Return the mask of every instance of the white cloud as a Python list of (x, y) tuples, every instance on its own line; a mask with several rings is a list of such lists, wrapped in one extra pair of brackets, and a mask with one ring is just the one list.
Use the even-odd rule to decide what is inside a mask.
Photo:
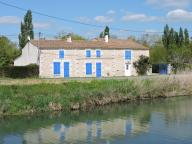
[(127, 22), (153, 22), (170, 23), (176, 23), (180, 22), (178, 23), (185, 22), (192, 22), (192, 11), (188, 11), (181, 9), (177, 9), (170, 11), (166, 14), (163, 16), (149, 16), (143, 13), (144, 14), (140, 14), (128, 13), (122, 17), (122, 21)]
[(50, 23), (42, 22), (36, 22), (32, 25), (34, 25), (34, 28), (39, 29), (46, 29), (50, 27), (52, 25)]
[(192, 1), (192, 0), (146, 0), (147, 5), (148, 4), (159, 8), (159, 7), (170, 8), (184, 8), (188, 6), (189, 6)]
[(109, 16), (97, 16), (93, 19), (97, 22), (100, 23), (111, 23), (115, 20), (111, 17)]
[(186, 22), (192, 21), (192, 12), (181, 9), (175, 9), (177, 10), (169, 11), (166, 16), (167, 20), (171, 21), (175, 21)]
[(126, 15), (122, 17), (122, 20), (126, 22), (132, 21), (136, 22), (134, 21), (141, 22), (149, 22), (153, 21), (157, 19), (157, 17), (153, 16), (148, 16), (145, 14), (135, 14), (130, 13), (126, 14)]
[(15, 16), (1, 16), (0, 19), (0, 24), (18, 24), (22, 21), (21, 20), (19, 17)]
[(107, 14), (109, 15), (113, 15), (117, 12), (113, 10), (109, 10), (108, 12), (107, 10)]

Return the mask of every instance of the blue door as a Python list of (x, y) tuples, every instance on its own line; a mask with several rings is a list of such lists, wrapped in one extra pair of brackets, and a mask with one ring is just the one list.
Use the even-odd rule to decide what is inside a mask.
[(69, 62), (64, 62), (64, 77), (68, 78), (69, 76), (70, 78), (70, 71), (69, 66)]
[(167, 75), (168, 73), (168, 65), (166, 64), (160, 64), (159, 67), (159, 73), (163, 75)]
[(101, 77), (102, 75), (101, 70), (102, 72), (101, 63), (96, 63), (96, 77)]
[(92, 75), (92, 63), (86, 63), (86, 75)]
[(53, 73), (55, 74), (53, 75), (60, 75), (60, 62), (54, 62), (53, 65), (54, 69)]

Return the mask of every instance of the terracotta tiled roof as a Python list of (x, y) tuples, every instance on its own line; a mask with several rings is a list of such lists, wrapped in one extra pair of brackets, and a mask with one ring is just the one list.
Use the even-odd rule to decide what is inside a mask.
[(134, 41), (129, 39), (130, 40), (125, 40), (109, 39), (109, 42), (107, 43), (103, 40), (99, 39), (95, 39), (90, 41), (82, 40), (74, 40), (70, 43), (64, 40), (39, 40), (41, 41), (36, 40), (32, 40), (31, 43), (36, 46), (38, 47), (39, 45), (40, 49), (53, 49), (70, 48), (93, 48), (108, 49), (112, 49), (116, 48), (123, 49), (127, 48), (129, 49), (144, 50), (148, 50), (149, 48), (142, 45)]

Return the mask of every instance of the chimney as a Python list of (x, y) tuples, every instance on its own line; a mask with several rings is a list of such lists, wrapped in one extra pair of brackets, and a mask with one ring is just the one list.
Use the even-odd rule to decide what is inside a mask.
[(105, 35), (105, 39), (104, 37), (106, 43), (110, 42), (109, 41), (109, 36), (107, 35)]
[(70, 33), (67, 37), (67, 42), (70, 43), (72, 42), (72, 39)]
[(27, 36), (28, 41), (30, 41), (30, 36)]

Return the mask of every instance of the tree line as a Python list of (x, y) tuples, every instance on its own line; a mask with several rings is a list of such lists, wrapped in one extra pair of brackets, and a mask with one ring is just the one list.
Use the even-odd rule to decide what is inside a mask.
[(150, 53), (150, 57), (152, 64), (171, 64), (174, 72), (176, 73), (179, 71), (183, 71), (187, 69), (191, 69), (192, 67), (192, 42), (191, 42), (188, 29), (184, 28), (186, 29), (181, 28), (177, 31), (167, 25), (164, 28), (164, 33), (163, 31), (162, 39), (157, 42), (152, 46), (151, 45)]

